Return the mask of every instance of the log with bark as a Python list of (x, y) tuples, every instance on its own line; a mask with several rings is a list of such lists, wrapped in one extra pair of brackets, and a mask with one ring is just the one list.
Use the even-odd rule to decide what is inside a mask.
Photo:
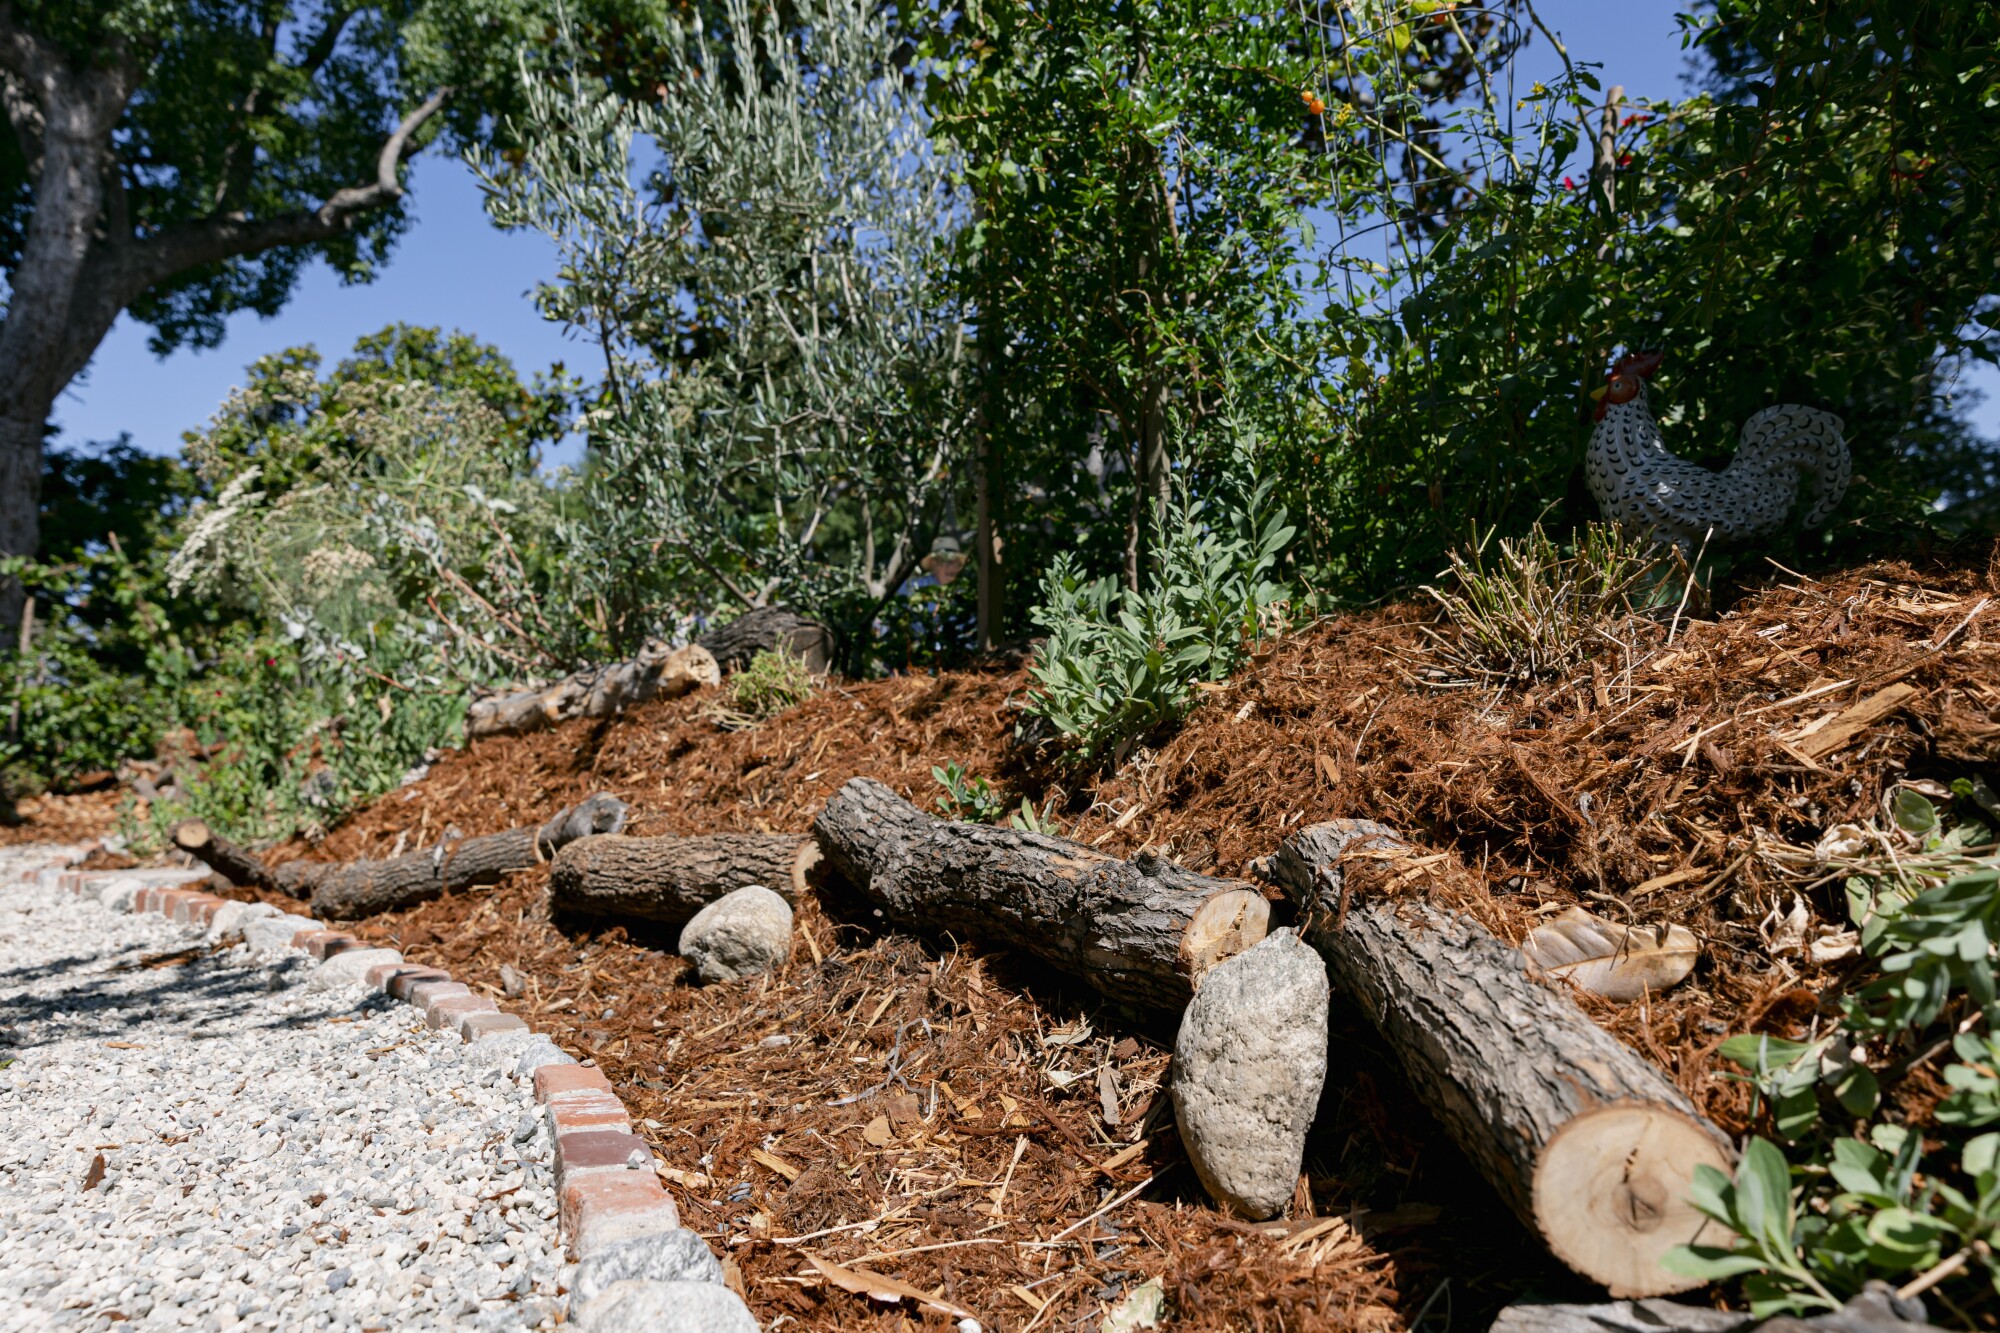
[(1702, 1285), (1658, 1266), (1666, 1249), (1688, 1242), (1721, 1243), (1722, 1237), (1688, 1202), (1694, 1170), (1701, 1164), (1729, 1170), (1731, 1143), (1656, 1067), (1596, 1025), (1563, 993), (1529, 976), (1523, 955), (1462, 914), (1407, 898), (1349, 901), (1341, 864), (1347, 856), (1399, 858), (1414, 854), (1390, 829), (1365, 821), (1335, 821), (1294, 834), (1260, 867), (1296, 904), (1302, 932), (1326, 959), (1335, 990), (1365, 1010), (1425, 1104), (1507, 1204), (1568, 1265), (1621, 1297), (1655, 1296)]
[(674, 698), (719, 682), (721, 673), (713, 654), (696, 644), (673, 650), (660, 640), (649, 640), (636, 657), (574, 674), (545, 687), (489, 696), (475, 700), (467, 711), (465, 730), (468, 739), (526, 733), (576, 717), (606, 717), (653, 698)]
[(202, 862), (231, 884), (240, 887), (268, 888), (273, 886), (272, 876), (259, 858), (213, 832), (202, 820), (186, 820), (174, 827), (170, 836), (176, 846)]
[(710, 651), (724, 672), (743, 669), (758, 652), (771, 651), (781, 648), (802, 659), (815, 675), (829, 671), (835, 655), (831, 631), (822, 623), (782, 607), (755, 608), (732, 621), (701, 636), (696, 643)]
[(897, 924), (932, 932), (948, 931), (1009, 946), (1084, 980), (1111, 1001), (1180, 1013), (1207, 969), (1264, 938), (1269, 927), (1269, 905), (1258, 891), (1239, 882), (1202, 876), (1146, 851), (1128, 861), (1061, 838), (1011, 829), (948, 821), (926, 814), (879, 782), (858, 777), (847, 782), (815, 818), (814, 836), (826, 864)]
[(292, 862), (278, 869), (277, 887), (295, 897), (310, 897), (313, 914), (323, 920), (349, 919), (420, 903), (452, 890), (496, 883), (506, 874), (547, 861), (568, 844), (594, 835), (620, 832), (627, 812), (623, 803), (609, 793), (599, 793), (576, 805), (566, 808), (541, 825), (440, 843), (432, 848), (388, 859), (333, 863)]
[(693, 837), (591, 837), (564, 847), (552, 861), (549, 886), (551, 906), (560, 912), (597, 917), (646, 920), (671, 925), (683, 924), (707, 905), (739, 888), (756, 884), (773, 890), (795, 905), (804, 891), (806, 872), (819, 855), (813, 841), (797, 835), (758, 834), (719, 834)]
[(1492, 1325), (1489, 1333), (1751, 1333), (1927, 1333), (1934, 1328), (1921, 1298), (1900, 1296), (1889, 1284), (1876, 1280), (1838, 1310), (1807, 1317), (1779, 1316), (1761, 1322), (1750, 1313), (1722, 1311), (1654, 1299), (1594, 1305), (1522, 1304), (1503, 1308)]

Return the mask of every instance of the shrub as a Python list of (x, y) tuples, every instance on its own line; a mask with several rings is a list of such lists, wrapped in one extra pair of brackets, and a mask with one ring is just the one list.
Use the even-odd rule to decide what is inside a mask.
[(1248, 646), (1271, 630), (1290, 591), (1270, 578), (1293, 531), (1284, 508), (1271, 506), (1269, 484), (1259, 484), (1221, 529), (1200, 503), (1184, 503), (1157, 532), (1158, 570), (1138, 591), (1123, 587), (1115, 577), (1085, 579), (1068, 553), (1059, 556), (1047, 574), (1033, 618), (1049, 632), (1032, 669), (1028, 714), (1044, 719), (1067, 738), (1064, 754), (1069, 763), (1119, 762), (1130, 744), (1183, 715), (1194, 700), (1197, 683), (1223, 680), (1242, 661)]
[(730, 676), (723, 687), (728, 703), (716, 709), (716, 719), (725, 726), (740, 727), (751, 726), (776, 716), (810, 698), (818, 683), (805, 659), (781, 644), (778, 648), (757, 652), (745, 667)]

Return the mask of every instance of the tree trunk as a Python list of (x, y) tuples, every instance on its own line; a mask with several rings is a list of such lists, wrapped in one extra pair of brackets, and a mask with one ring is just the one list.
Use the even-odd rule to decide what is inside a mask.
[(198, 859), (231, 884), (239, 887), (274, 888), (273, 878), (261, 860), (235, 844), (214, 834), (201, 820), (188, 820), (174, 827), (171, 837), (176, 846)]
[(622, 830), (626, 812), (624, 804), (610, 794), (600, 793), (558, 813), (538, 828), (526, 827), (470, 838), (383, 861), (362, 860), (349, 863), (290, 863), (277, 871), (278, 887), (298, 898), (310, 895), (313, 914), (323, 920), (349, 919), (408, 906), (440, 896), (445, 891), (495, 883), (505, 874), (545, 862), (563, 847), (579, 839)]
[(1728, 1170), (1730, 1142), (1651, 1064), (1597, 1026), (1564, 994), (1529, 977), (1521, 954), (1462, 915), (1410, 900), (1347, 901), (1341, 860), (1351, 853), (1405, 855), (1409, 848), (1391, 830), (1366, 821), (1338, 821), (1310, 827), (1287, 840), (1262, 869), (1293, 898), (1307, 939), (1325, 956), (1336, 990), (1364, 1009), (1444, 1128), (1518, 1216), (1571, 1268), (1607, 1286), (1614, 1296), (1652, 1296), (1702, 1285), (1659, 1268), (1658, 1259), (1669, 1247), (1718, 1234), (1687, 1202), (1694, 1170), (1701, 1163)]
[[(0, 415), (0, 556), (35, 555), (39, 547), (39, 507), (42, 476), (43, 421), (27, 421), (17, 416)], [(0, 634), (22, 623), (26, 593), (17, 578), (0, 578)], [(4, 362), (0, 362), (0, 376), (8, 372)]]
[(576, 672), (545, 688), (479, 698), (468, 708), (464, 726), (467, 739), (530, 732), (577, 716), (606, 717), (656, 697), (675, 698), (720, 681), (720, 670), (713, 655), (697, 644), (670, 651), (664, 643), (652, 639), (635, 657), (594, 669)]
[(1201, 876), (1146, 852), (1128, 862), (1066, 840), (1034, 833), (943, 820), (924, 813), (879, 782), (859, 777), (846, 783), (816, 818), (813, 832), (825, 862), (899, 925), (978, 936), (1018, 950), (1086, 981), (1108, 999), (1140, 1008), (1181, 1012), (1205, 971), (1266, 936), (1270, 906), (1258, 892), (1238, 882)]
[(781, 645), (794, 655), (802, 658), (816, 675), (828, 671), (835, 657), (832, 635), (825, 625), (783, 607), (764, 607), (749, 611), (725, 625), (701, 636), (697, 643), (712, 653), (723, 671), (742, 670), (758, 652), (775, 650)]
[(819, 854), (812, 840), (795, 835), (721, 834), (696, 837), (592, 837), (573, 843), (557, 854), (552, 862), (549, 886), (551, 906), (569, 914), (683, 924), (711, 902), (736, 889), (756, 884), (770, 889), (795, 904), (805, 888), (805, 874)]

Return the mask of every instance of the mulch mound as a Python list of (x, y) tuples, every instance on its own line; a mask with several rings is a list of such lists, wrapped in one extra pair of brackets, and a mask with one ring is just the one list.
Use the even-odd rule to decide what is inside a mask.
[[(1759, 922), (1799, 891), (1819, 922), (1845, 924), (1837, 884), (1815, 886), (1772, 847), (1809, 847), (1827, 825), (1872, 817), (1896, 781), (2000, 767), (2000, 623), (2000, 552), (1992, 564), (1926, 568), (1886, 564), (1764, 588), (1720, 616), (1638, 621), (1584, 673), (1499, 693), (1425, 684), (1418, 608), (1336, 617), (1283, 637), (1115, 775), (1069, 778), (1013, 739), (1026, 673), (1008, 667), (835, 685), (760, 728), (724, 731), (698, 696), (469, 748), (296, 853), (331, 859), (386, 855), (528, 822), (598, 789), (627, 801), (635, 834), (800, 830), (848, 777), (873, 776), (928, 808), (940, 792), (930, 767), (953, 761), (1040, 805), (1052, 800), (1067, 836), (1123, 854), (1153, 844), (1194, 869), (1239, 876), (1291, 829), (1337, 816), (1378, 818), (1451, 855), (1432, 877), (1378, 889), (1439, 894), (1515, 941), (1546, 913), (1575, 903), (1606, 917), (1688, 924), (1705, 944), (1694, 976), (1649, 1004), (1594, 1009), (1734, 1133), (1752, 1126), (1743, 1085), (1715, 1078), (1715, 1047), (1736, 1030), (1799, 1036), (1831, 1010), (1854, 965), (1773, 956)], [(884, 1272), (976, 1313), (989, 1329), (1093, 1328), (1135, 1285), (1159, 1278), (1184, 1329), (1399, 1328), (1444, 1317), (1475, 1327), (1508, 1299), (1591, 1295), (1530, 1242), (1412, 1099), (1368, 1031), (1341, 1027), (1305, 1178), (1284, 1224), (1248, 1227), (1209, 1208), (1179, 1153), (1163, 1088), (1171, 1035), (1109, 1012), (1063, 982), (968, 941), (910, 939), (809, 901), (789, 966), (755, 981), (697, 988), (665, 938), (549, 920), (540, 869), (498, 887), (362, 921), (355, 931), (482, 986), (611, 1076), (668, 1168), (690, 1223), (726, 1253), (757, 1317), (813, 1328), (950, 1327), (949, 1315), (875, 1302), (830, 1283), (806, 1257)], [(1846, 747), (1813, 758), (1808, 740), (1856, 702), (1903, 683), (1910, 695)]]

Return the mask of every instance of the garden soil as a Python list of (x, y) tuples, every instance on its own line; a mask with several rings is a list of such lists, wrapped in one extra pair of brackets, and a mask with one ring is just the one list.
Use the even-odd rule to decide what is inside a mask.
[[(825, 686), (809, 701), (754, 729), (724, 730), (700, 695), (522, 737), (480, 741), (288, 857), (380, 857), (529, 822), (599, 789), (628, 802), (633, 834), (809, 830), (816, 809), (849, 777), (873, 776), (929, 809), (942, 793), (931, 767), (954, 762), (1046, 810), (1068, 837), (1126, 855), (1148, 845), (1210, 875), (1243, 876), (1291, 830), (1333, 817), (1373, 817), (1446, 856), (1417, 875), (1363, 877), (1363, 892), (1431, 894), (1517, 942), (1537, 921), (1573, 904), (1614, 920), (1686, 924), (1703, 942), (1695, 974), (1666, 995), (1625, 1007), (1580, 996), (1592, 1015), (1651, 1059), (1732, 1134), (1756, 1127), (1744, 1085), (1721, 1076), (1715, 1048), (1734, 1031), (1802, 1037), (1829, 1021), (1860, 960), (1813, 961), (1811, 945), (1848, 926), (1838, 876), (1814, 865), (1810, 849), (1830, 825), (1876, 819), (1897, 783), (2000, 773), (2000, 547), (1989, 558), (1951, 565), (1881, 564), (1812, 579), (1783, 571), (1721, 612), (1682, 609), (1619, 626), (1585, 666), (1559, 681), (1463, 685), (1424, 652), (1425, 609), (1395, 606), (1296, 627), (1113, 773), (1065, 775), (1046, 747), (1017, 741), (1028, 677), (1020, 664)], [(833, 1329), (949, 1328), (957, 1317), (909, 1300), (886, 1305), (830, 1282), (813, 1260), (891, 1275), (1002, 1330), (1093, 1329), (1145, 1282), (1159, 1281), (1182, 1330), (1480, 1328), (1507, 1300), (1597, 1295), (1543, 1254), (1428, 1117), (1367, 1027), (1336, 1002), (1328, 1082), (1294, 1205), (1277, 1224), (1245, 1225), (1210, 1208), (1178, 1148), (1164, 1088), (1172, 1030), (1106, 1008), (1081, 987), (973, 941), (896, 935), (833, 892), (802, 905), (792, 960), (773, 976), (702, 989), (663, 936), (549, 919), (541, 868), (497, 886), (358, 922), (354, 932), (462, 976), (608, 1072), (655, 1148), (688, 1222), (715, 1245), (764, 1326)], [(1920, 1125), (1940, 1090), (1919, 1061), (1886, 1091)]]

